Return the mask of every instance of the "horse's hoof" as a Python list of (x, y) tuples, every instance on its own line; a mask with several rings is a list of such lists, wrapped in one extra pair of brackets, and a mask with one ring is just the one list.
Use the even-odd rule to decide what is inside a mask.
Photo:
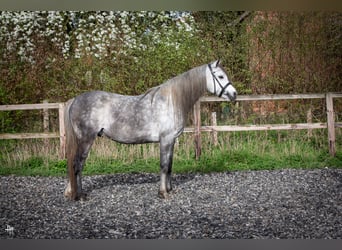
[(87, 199), (87, 194), (85, 193), (80, 193), (82, 194), (78, 194), (75, 200), (80, 201), (86, 201)]
[(69, 182), (64, 192), (64, 196), (67, 198), (71, 199), (72, 197), (72, 192), (71, 187)]
[(64, 193), (64, 197), (68, 200), (76, 200), (76, 196), (72, 194), (71, 190), (69, 193), (69, 191), (65, 191)]
[(159, 197), (163, 199), (169, 199), (169, 194), (167, 192), (163, 192), (159, 191), (158, 194)]
[(64, 192), (64, 197), (68, 199), (69, 199), (73, 198), (71, 197), (71, 195), (72, 197), (71, 192)]

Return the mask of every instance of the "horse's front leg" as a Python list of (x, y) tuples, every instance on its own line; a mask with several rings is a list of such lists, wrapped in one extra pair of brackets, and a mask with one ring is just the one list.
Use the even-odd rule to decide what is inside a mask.
[(173, 154), (175, 139), (173, 138), (169, 140), (165, 139), (164, 139), (160, 141), (160, 170), (160, 183), (159, 196), (164, 199), (168, 198), (168, 194), (172, 189), (171, 178), (172, 166), (173, 158)]

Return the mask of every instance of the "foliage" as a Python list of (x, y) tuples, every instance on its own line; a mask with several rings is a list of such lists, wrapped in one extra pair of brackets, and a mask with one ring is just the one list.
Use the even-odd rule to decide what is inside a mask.
[(204, 61), (203, 54), (205, 43), (197, 41), (193, 18), (188, 12), (153, 12), (141, 11), (137, 12), (117, 11), (76, 12), (72, 11), (37, 11), (35, 12), (1, 12), (0, 19), (0, 47), (4, 52), (1, 59), (1, 92), (8, 98), (0, 100), (2, 104), (11, 103), (35, 103), (47, 98), (51, 101), (63, 101), (82, 92), (93, 89), (102, 89), (127, 94), (137, 94), (193, 66)]
[(230, 11), (169, 12), (141, 11), (132, 12), (122, 11), (25, 11), (15, 12), (1, 11), (0, 16), (0, 97), (0, 104), (19, 103), (36, 103), (46, 99), (53, 101), (63, 101), (87, 90), (100, 89), (127, 94), (137, 94), (179, 73), (197, 65), (216, 59), (221, 58), (230, 77), (241, 94), (256, 93), (292, 93), (341, 91), (341, 14), (333, 12), (252, 12)]
[(246, 94), (250, 93), (250, 88), (249, 84), (250, 80), (250, 73), (248, 69), (248, 58), (246, 25), (248, 21), (241, 22), (239, 19), (246, 12), (238, 11), (218, 11), (214, 14), (210, 11), (205, 11), (203, 12), (194, 12), (193, 15), (196, 22), (196, 26), (199, 31), (200, 36), (204, 41), (208, 41), (210, 50), (210, 54), (212, 58), (220, 58), (228, 72), (228, 74), (240, 94)]
[(248, 42), (250, 70), (253, 71), (252, 78), (252, 86), (253, 92), (262, 94), (267, 93), (272, 94), (277, 93), (281, 94), (286, 93), (313, 93), (336, 92), (341, 91), (341, 82), (342, 48), (341, 37), (342, 31), (341, 27), (342, 17), (342, 13), (336, 12), (256, 12), (250, 24), (248, 24)]
[[(155, 43), (159, 43), (162, 36), (167, 36), (174, 32), (191, 31), (191, 15), (184, 12), (150, 12), (142, 11), (138, 12), (116, 11), (92, 11), (88, 12), (80, 11), (30, 11), (12, 12), (2, 11), (0, 20), (1, 27), (1, 42), (5, 52), (4, 57), (8, 58), (16, 55), (21, 61), (27, 61), (33, 64), (37, 63), (36, 53), (42, 48), (39, 47), (45, 47), (45, 51), (62, 54), (64, 58), (79, 58), (90, 55), (101, 59), (108, 57), (115, 60), (120, 54), (127, 55), (131, 49), (146, 49), (147, 45), (141, 41), (147, 36), (152, 36)], [(169, 44), (178, 44), (174, 40), (169, 39)], [(53, 60), (56, 58), (52, 57), (49, 59)]]

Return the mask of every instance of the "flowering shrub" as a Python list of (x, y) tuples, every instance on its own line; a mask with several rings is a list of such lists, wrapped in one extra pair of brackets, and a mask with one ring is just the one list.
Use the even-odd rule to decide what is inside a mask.
[(145, 43), (153, 41), (154, 45), (165, 41), (166, 45), (178, 48), (178, 42), (172, 39), (175, 35), (184, 34), (191, 35), (195, 31), (193, 18), (189, 13), (183, 12), (155, 12), (141, 11), (137, 12), (117, 11), (97, 11), (93, 12), (57, 11), (30, 11), (12, 12), (2, 11), (0, 17), (0, 42), (3, 52), (3, 60), (10, 58), (14, 56), (23, 61), (35, 63), (35, 53), (40, 44), (48, 45), (53, 48), (65, 58), (80, 58), (83, 56), (91, 55), (97, 58), (109, 57), (113, 59), (119, 54), (126, 55), (133, 50), (143, 50), (152, 45)]

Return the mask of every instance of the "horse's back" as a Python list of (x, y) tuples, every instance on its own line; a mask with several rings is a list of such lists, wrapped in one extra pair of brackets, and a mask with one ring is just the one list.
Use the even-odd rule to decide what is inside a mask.
[(100, 131), (108, 137), (114, 140), (125, 143), (137, 143), (153, 141), (156, 141), (160, 138), (156, 131), (158, 125), (155, 121), (154, 125), (154, 114), (151, 108), (151, 102), (150, 91), (140, 96), (128, 96), (102, 91), (92, 91), (90, 92), (86, 92), (76, 97), (73, 101), (70, 107), (70, 116), (75, 131), (80, 137), (85, 136), (96, 136)]

